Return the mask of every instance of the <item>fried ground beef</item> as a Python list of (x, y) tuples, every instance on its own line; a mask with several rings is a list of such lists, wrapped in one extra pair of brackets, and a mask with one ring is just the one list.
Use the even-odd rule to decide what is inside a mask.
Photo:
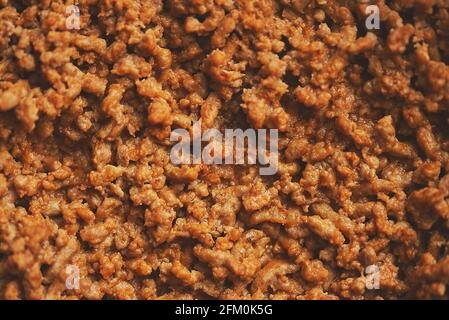
[[(0, 298), (10, 299), (449, 299), (449, 0), (138, 0), (96, 1), (0, 0)], [(260, 128), (279, 129), (279, 170), (275, 176), (260, 176), (257, 165), (175, 165), (170, 162), (170, 133), (177, 128), (190, 130), (196, 120), (202, 120), (203, 129)], [(378, 290), (366, 287), (366, 268), (375, 265), (381, 273)], [(368, 5), (379, 7), (380, 29), (367, 30)], [(67, 287), (67, 266), (76, 266), (80, 272), (80, 287)], [(74, 18), (72, 4), (79, 9), (79, 30), (66, 23)]]

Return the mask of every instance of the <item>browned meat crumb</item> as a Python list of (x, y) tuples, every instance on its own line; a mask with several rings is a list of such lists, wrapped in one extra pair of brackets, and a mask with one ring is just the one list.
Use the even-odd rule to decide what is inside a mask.
[[(163, 0), (79, 1), (79, 29), (67, 27), (66, 1), (4, 0), (0, 2), (0, 299), (440, 299), (449, 299), (449, 22), (449, 2), (441, 0), (386, 0), (366, 1), (342, 0), (247, 0), (225, 1)], [(202, 120), (202, 129), (265, 128), (279, 129), (279, 170), (275, 176), (260, 176), (256, 165), (171, 164), (170, 159), (170, 131), (180, 128), (191, 132), (193, 121)], [(365, 9), (370, 2), (380, 8), (380, 29), (367, 30)], [(366, 286), (369, 266), (379, 268), (379, 289)], [(67, 266), (79, 268), (80, 286), (67, 286)]]

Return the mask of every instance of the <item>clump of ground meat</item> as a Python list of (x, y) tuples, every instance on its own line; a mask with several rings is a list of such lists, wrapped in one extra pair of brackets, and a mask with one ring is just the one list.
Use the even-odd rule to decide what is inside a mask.
[[(361, 0), (218, 0), (214, 1), (168, 0), (78, 1), (79, 29), (70, 27), (68, 5), (74, 1), (0, 0), (0, 299), (449, 299), (449, 83), (449, 3), (441, 0)], [(260, 176), (257, 165), (175, 165), (170, 162), (170, 131), (179, 128), (190, 130), (196, 120), (202, 120), (202, 129), (263, 128), (279, 130), (279, 171), (273, 176)], [(367, 5), (379, 7), (380, 29), (366, 29)], [(380, 278), (378, 289), (367, 287), (368, 268), (376, 265)], [(79, 269), (79, 286), (67, 286), (67, 267)]]

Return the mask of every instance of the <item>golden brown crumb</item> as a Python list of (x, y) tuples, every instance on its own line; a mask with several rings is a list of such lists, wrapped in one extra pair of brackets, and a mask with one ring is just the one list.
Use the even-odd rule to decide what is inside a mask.
[[(373, 1), (380, 11), (380, 30), (365, 28), (367, 2), (345, 0), (246, 0), (224, 1), (163, 0), (79, 1), (79, 29), (67, 25), (66, 1), (0, 1), (0, 299), (449, 299), (449, 117), (449, 6), (447, 1), (413, 0)], [(170, 133), (177, 128), (192, 133), (194, 121), (202, 120), (201, 129), (279, 129), (279, 170), (274, 176), (261, 176), (256, 165), (172, 164)], [(379, 271), (379, 289), (370, 288), (366, 281), (373, 266)], [(68, 270), (79, 270), (79, 287), (68, 285)]]

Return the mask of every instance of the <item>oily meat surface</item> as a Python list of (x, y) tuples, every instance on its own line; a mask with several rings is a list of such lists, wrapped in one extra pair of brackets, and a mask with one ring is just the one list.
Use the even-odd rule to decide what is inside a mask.
[[(449, 269), (449, 121), (449, 0), (386, 0), (360, 1), (338, 0), (165, 0), (78, 1), (80, 29), (67, 28), (68, 7), (73, 1), (0, 0), (0, 299), (10, 299), (448, 299)], [(190, 130), (197, 119), (202, 121), (202, 129), (262, 128), (279, 130), (279, 170), (275, 176), (260, 176), (257, 165), (173, 165), (169, 159), (171, 131), (178, 128)], [(378, 5), (381, 29), (366, 30), (367, 5)], [(366, 288), (366, 269), (376, 265), (380, 276), (379, 289)], [(80, 268), (79, 288), (66, 287), (67, 266)]]

